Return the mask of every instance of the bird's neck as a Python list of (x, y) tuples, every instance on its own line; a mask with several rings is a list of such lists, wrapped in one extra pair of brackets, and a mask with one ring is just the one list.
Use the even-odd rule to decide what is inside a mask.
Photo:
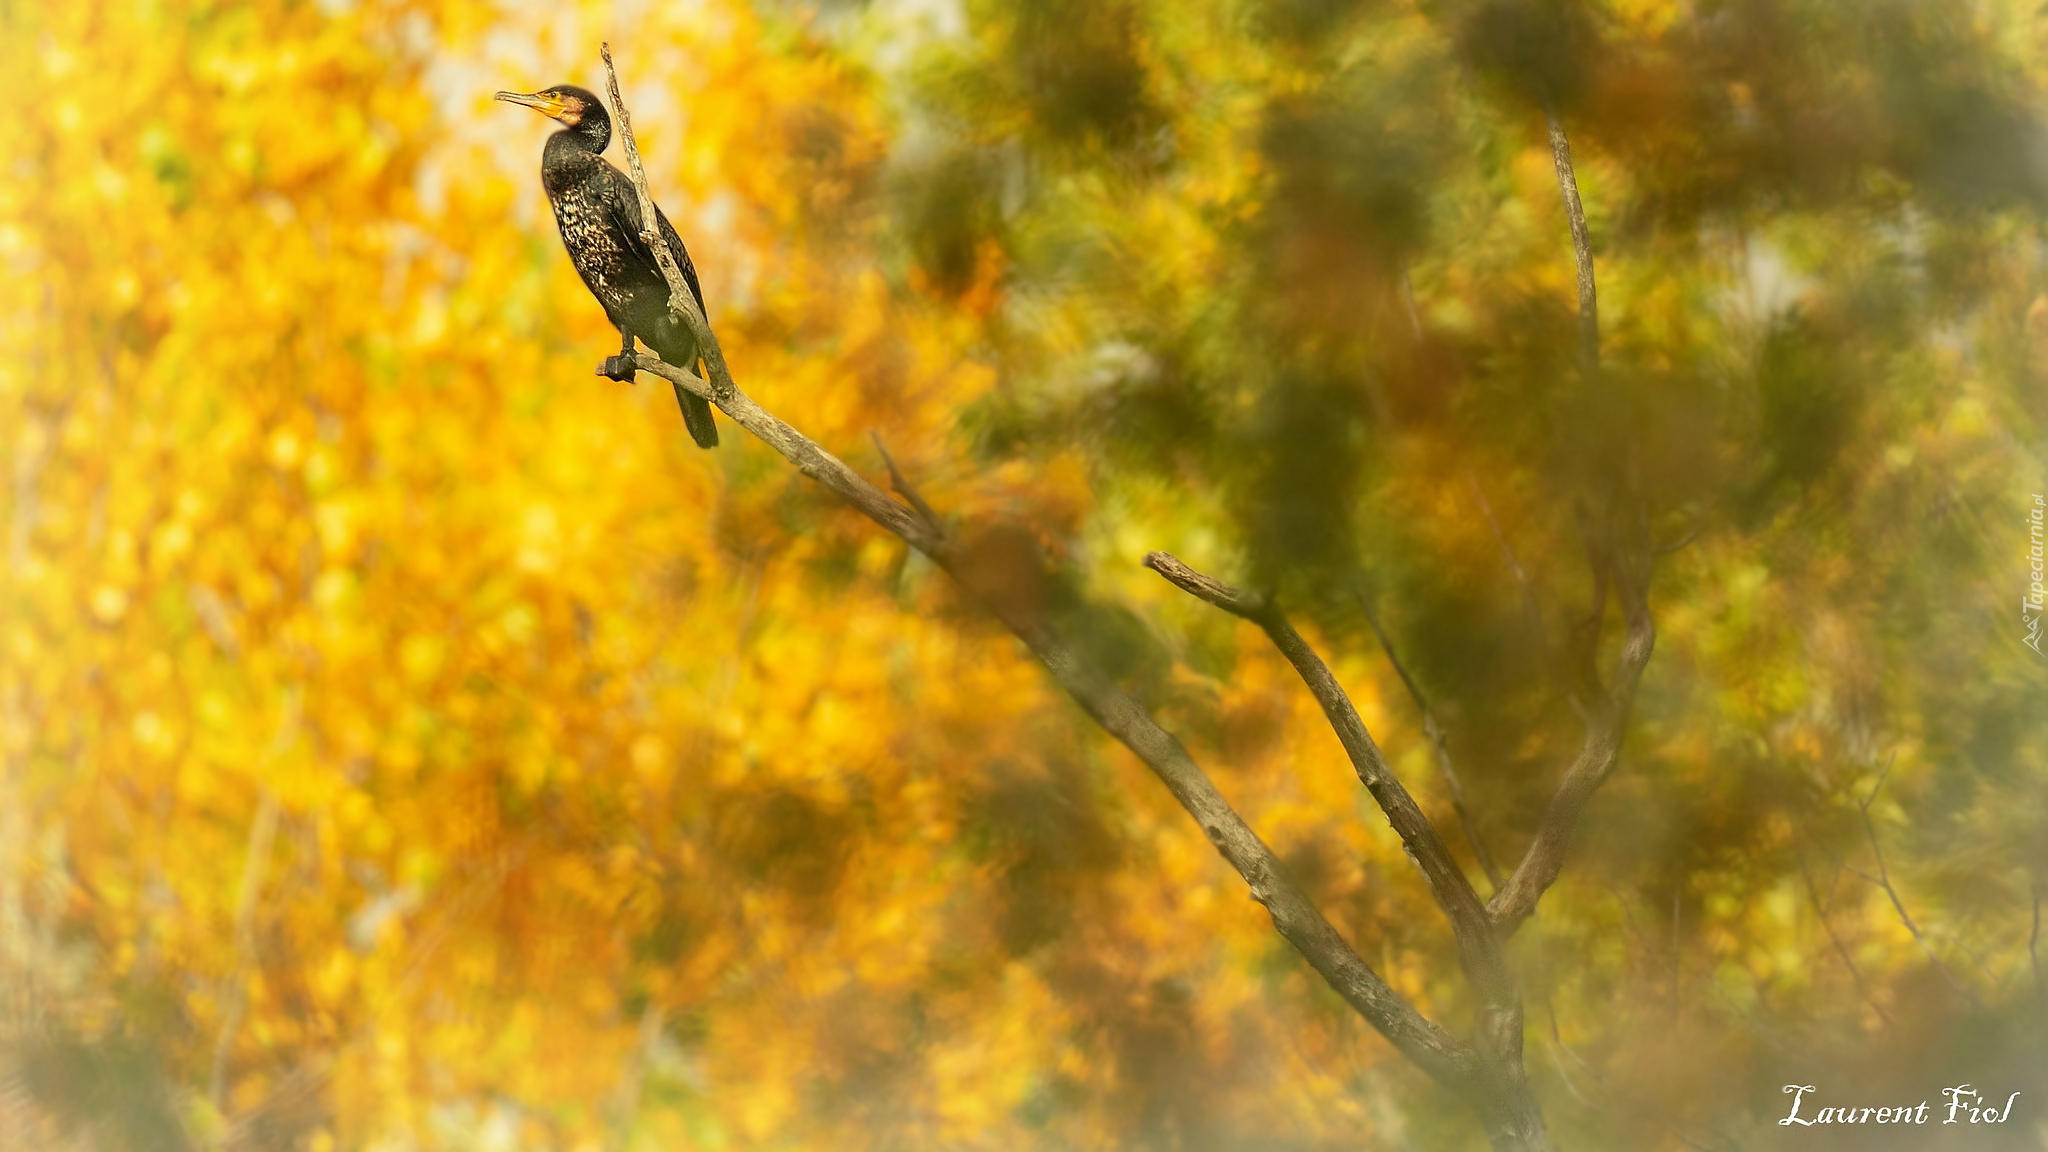
[(548, 139), (544, 150), (542, 167), (544, 179), (550, 190), (575, 183), (603, 164), (601, 154), (605, 142), (595, 140), (578, 129), (568, 129), (552, 134)]
[(611, 134), (608, 118), (587, 114), (580, 122), (557, 133), (556, 137), (566, 137), (577, 146), (584, 148), (594, 154), (601, 154), (609, 145)]

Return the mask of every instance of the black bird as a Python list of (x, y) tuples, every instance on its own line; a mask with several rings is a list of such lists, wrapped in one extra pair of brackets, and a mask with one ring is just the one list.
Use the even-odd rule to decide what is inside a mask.
[[(598, 374), (629, 383), (634, 374), (630, 359), (638, 336), (666, 363), (695, 371), (700, 352), (691, 330), (669, 314), (670, 291), (650, 249), (643, 241), (639, 200), (630, 179), (601, 157), (611, 138), (610, 119), (600, 99), (585, 89), (561, 84), (532, 94), (497, 92), (496, 99), (537, 109), (566, 126), (547, 140), (540, 171), (565, 246), (576, 270), (622, 336), (621, 356), (606, 359)], [(718, 434), (709, 403), (679, 386), (674, 389), (692, 438), (702, 448), (717, 446)], [(657, 206), (658, 225), (701, 312), (704, 304), (695, 268), (676, 231)]]

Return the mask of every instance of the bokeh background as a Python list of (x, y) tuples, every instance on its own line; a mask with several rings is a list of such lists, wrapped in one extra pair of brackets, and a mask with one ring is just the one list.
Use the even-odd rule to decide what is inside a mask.
[[(1370, 963), (1432, 1016), (1460, 1028), (1467, 1006), (1446, 927), (1307, 696), (1259, 635), (1138, 569), (1151, 548), (1285, 596), (1455, 850), (1467, 854), (1416, 708), (1367, 620), (1378, 620), (1444, 727), (1483, 842), (1512, 859), (1580, 734), (1557, 653), (1593, 596), (1574, 510), (1626, 473), (1663, 547), (1650, 600), (1662, 631), (1619, 770), (1587, 814), (1570, 867), (1516, 947), (1529, 998), (1528, 1065), (1567, 1148), (2042, 1147), (2048, 1127), (2040, 903), (2048, 868), (2048, 661), (2024, 646), (2030, 511), (2048, 486), (2047, 17), (2032, 0), (876, 0), (872, 3), (0, 2), (0, 455), (0, 1144), (11, 1149), (1473, 1149), (1480, 1130), (1318, 982), (1162, 788), (936, 573), (728, 423), (717, 452), (691, 448), (667, 389), (594, 378), (615, 337), (563, 257), (536, 176), (547, 123), (490, 92), (602, 81), (598, 42), (612, 43), (656, 194), (690, 245), (737, 379), (764, 404), (874, 477), (880, 439), (999, 576), (1008, 558), (1076, 635), (1179, 734)], [(1784, 1083), (1818, 1084), (1817, 1104), (1911, 1104), (1961, 1082), (2022, 1099), (2001, 1128), (1786, 1132)], [(1605, 366), (1580, 377), (1569, 238), (1545, 134), (1546, 106), (1572, 133), (1599, 266)]]

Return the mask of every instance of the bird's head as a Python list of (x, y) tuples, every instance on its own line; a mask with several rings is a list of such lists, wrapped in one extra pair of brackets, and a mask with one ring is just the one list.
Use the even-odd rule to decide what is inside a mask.
[(610, 135), (609, 118), (604, 105), (594, 93), (579, 87), (568, 85), (557, 85), (529, 94), (499, 91), (495, 99), (533, 108), (563, 124), (570, 132), (593, 141), (600, 152), (608, 142)]

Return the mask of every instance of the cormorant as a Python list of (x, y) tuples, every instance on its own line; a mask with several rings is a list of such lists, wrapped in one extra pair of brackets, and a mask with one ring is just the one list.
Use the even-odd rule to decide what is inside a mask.
[[(627, 383), (634, 377), (630, 359), (638, 336), (666, 363), (695, 371), (700, 353), (691, 330), (669, 314), (669, 288), (649, 248), (643, 241), (639, 199), (630, 179), (601, 157), (612, 133), (605, 105), (592, 93), (579, 87), (559, 85), (531, 94), (497, 92), (496, 99), (534, 108), (565, 125), (545, 144), (541, 172), (563, 241), (576, 270), (622, 336), (621, 356), (606, 359), (598, 374)], [(692, 438), (703, 448), (717, 446), (718, 434), (708, 402), (676, 385), (675, 391)], [(702, 312), (702, 295), (694, 265), (675, 230), (657, 206), (658, 226)]]

